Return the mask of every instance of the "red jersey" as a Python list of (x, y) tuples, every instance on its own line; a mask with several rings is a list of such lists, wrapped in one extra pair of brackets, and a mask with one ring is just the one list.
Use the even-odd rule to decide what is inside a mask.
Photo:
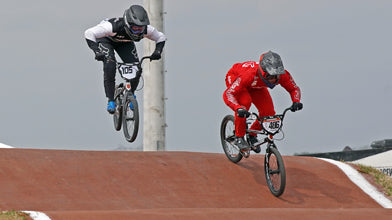
[[(238, 98), (235, 96), (242, 91), (246, 90), (248, 91), (256, 89), (264, 89), (269, 87), (263, 80), (260, 76), (258, 69), (259, 62), (249, 61), (247, 62), (234, 64), (232, 68), (228, 72), (226, 76), (226, 85), (228, 88), (225, 92), (226, 100), (229, 107), (236, 111), (237, 109), (242, 107), (238, 102)], [(293, 79), (290, 73), (285, 69), (285, 74), (281, 75), (278, 81), (272, 86), (270, 85), (271, 89), (275, 85), (280, 84), (284, 89), (290, 93), (291, 98), (293, 102), (300, 102), (301, 96), (300, 88), (296, 84)]]

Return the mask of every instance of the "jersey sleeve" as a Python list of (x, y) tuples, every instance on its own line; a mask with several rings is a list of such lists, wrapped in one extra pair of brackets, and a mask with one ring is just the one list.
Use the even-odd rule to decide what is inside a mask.
[(252, 69), (250, 68), (245, 64), (235, 64), (228, 72), (226, 76), (226, 84), (228, 87), (224, 93), (224, 100), (227, 105), (233, 110), (235, 111), (240, 108), (244, 108), (244, 107), (240, 105), (237, 98), (239, 93), (244, 90), (248, 89), (253, 81), (254, 77), (254, 75)]
[(295, 82), (293, 78), (290, 73), (286, 70), (286, 74), (282, 75), (281, 81), (280, 84), (288, 93), (289, 91), (292, 101), (293, 102), (300, 102), (301, 98), (301, 91), (297, 84)]
[(166, 36), (161, 32), (160, 32), (154, 27), (150, 25), (148, 25), (147, 28), (147, 34), (143, 36), (145, 37), (156, 42), (156, 43), (160, 43), (161, 42), (166, 41)]
[(85, 38), (88, 40), (95, 42), (97, 38), (100, 38), (108, 36), (114, 36), (115, 34), (113, 31), (113, 27), (112, 23), (107, 20), (105, 20), (103, 21), (97, 25), (86, 30), (85, 33)]

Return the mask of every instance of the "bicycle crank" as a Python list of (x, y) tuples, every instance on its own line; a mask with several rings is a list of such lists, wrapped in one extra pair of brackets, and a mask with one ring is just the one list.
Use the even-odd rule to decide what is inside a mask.
[(248, 158), (250, 155), (250, 149), (243, 149), (241, 150), (240, 151), (241, 155), (246, 158)]

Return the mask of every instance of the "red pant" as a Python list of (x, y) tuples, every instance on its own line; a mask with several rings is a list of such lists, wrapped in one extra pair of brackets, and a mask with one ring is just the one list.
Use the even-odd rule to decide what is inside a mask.
[[(271, 97), (267, 88), (258, 89), (253, 89), (249, 91), (245, 90), (241, 92), (235, 97), (240, 105), (244, 106), (248, 111), (252, 103), (253, 103), (257, 109), (259, 113), (259, 117), (269, 116), (271, 115), (275, 115), (274, 105)], [(237, 116), (235, 111), (235, 130), (236, 136), (241, 137), (245, 136), (246, 128), (246, 118), (242, 118)], [(261, 125), (257, 120), (251, 127), (252, 130), (261, 130)], [(226, 91), (223, 96), (226, 104), (230, 107), (232, 106), (226, 96)]]

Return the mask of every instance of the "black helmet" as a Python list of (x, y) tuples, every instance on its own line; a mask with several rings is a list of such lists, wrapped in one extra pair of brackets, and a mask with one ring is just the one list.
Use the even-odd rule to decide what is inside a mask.
[(132, 5), (129, 9), (125, 10), (123, 18), (124, 18), (125, 28), (126, 33), (127, 33), (132, 40), (137, 41), (141, 40), (146, 32), (147, 26), (148, 25), (150, 24), (147, 12), (146, 11), (142, 6), (138, 5)]
[(275, 76), (285, 74), (285, 72), (281, 58), (278, 54), (271, 51), (268, 51), (268, 52), (261, 55), (259, 63), (259, 67), (261, 68), (263, 72), (268, 74), (272, 76)]

